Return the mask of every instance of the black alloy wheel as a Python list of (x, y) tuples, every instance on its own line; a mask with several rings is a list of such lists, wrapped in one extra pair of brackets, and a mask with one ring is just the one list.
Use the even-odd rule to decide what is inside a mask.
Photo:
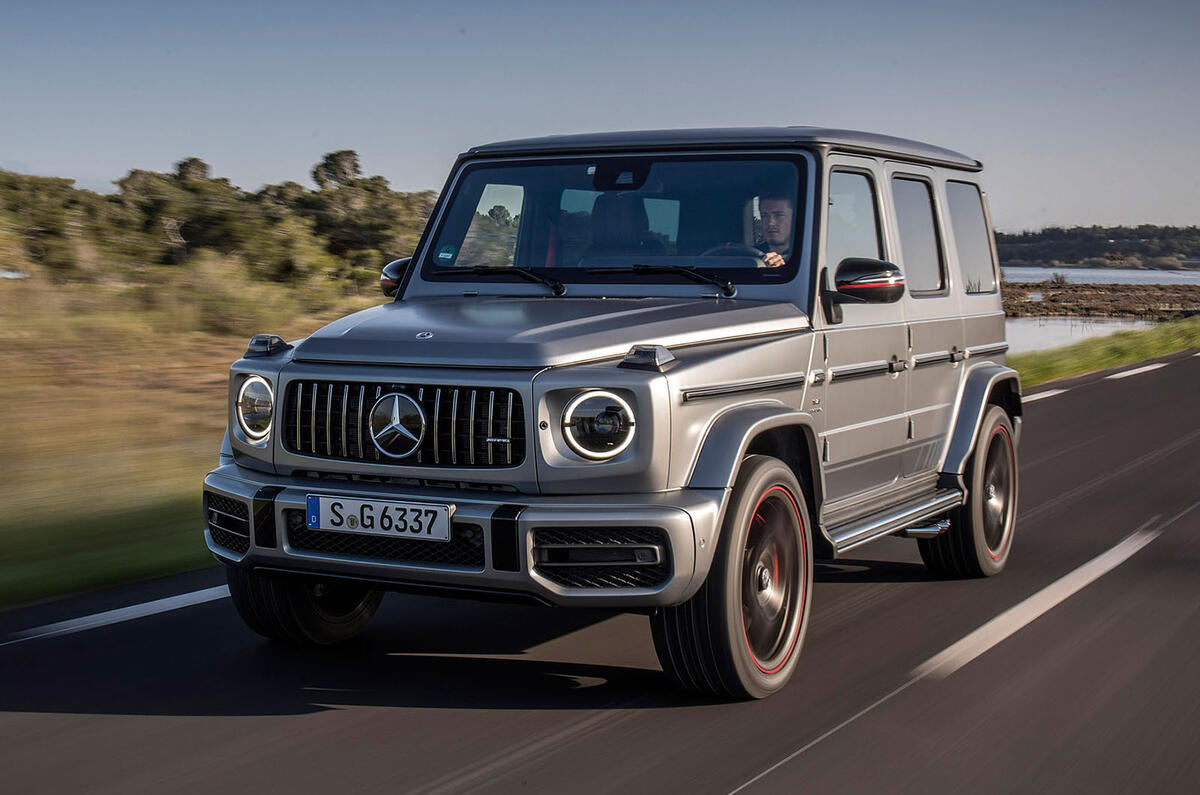
[(949, 513), (950, 529), (936, 537), (917, 541), (921, 556), (930, 572), (940, 576), (963, 578), (995, 575), (1004, 569), (1012, 548), (1017, 508), (1018, 472), (1012, 421), (1002, 407), (993, 404), (988, 407), (976, 439), (976, 445), (963, 479), (968, 488), (965, 504)]
[(811, 528), (806, 498), (792, 470), (780, 459), (753, 454), (744, 459), (731, 492), (707, 577), (696, 593), (684, 603), (659, 609), (651, 619), (656, 652), (665, 673), (677, 686), (696, 692), (735, 699), (764, 698), (784, 688), (796, 669), (810, 612), (813, 571)]

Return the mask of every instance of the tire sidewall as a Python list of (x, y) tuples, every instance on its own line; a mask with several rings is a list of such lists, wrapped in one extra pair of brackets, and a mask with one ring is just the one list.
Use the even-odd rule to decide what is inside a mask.
[[(803, 492), (790, 469), (778, 459), (752, 455), (744, 462), (735, 485), (731, 504), (722, 527), (717, 570), (713, 572), (720, 580), (720, 606), (728, 662), (736, 671), (738, 679), (750, 696), (761, 698), (776, 692), (787, 683), (796, 668), (807, 627), (811, 603), (813, 567), (811, 529), (808, 510)], [(763, 497), (778, 486), (788, 493), (799, 515), (797, 546), (800, 564), (799, 593), (792, 597), (804, 600), (796, 615), (786, 660), (777, 668), (768, 673), (760, 667), (750, 650), (742, 618), (741, 590), (743, 561), (742, 552), (749, 532), (751, 520)]]
[[(971, 464), (969, 501), (967, 511), (970, 522), (974, 549), (979, 567), (985, 576), (997, 574), (1004, 569), (1012, 549), (1019, 492), (1016, 450), (1012, 422), (1002, 407), (992, 405), (986, 414), (980, 430)], [(984, 486), (987, 453), (993, 439), (998, 433), (1007, 437), (1011, 483), (1008, 525), (998, 553), (990, 550), (986, 538), (983, 509), (985, 499)]]

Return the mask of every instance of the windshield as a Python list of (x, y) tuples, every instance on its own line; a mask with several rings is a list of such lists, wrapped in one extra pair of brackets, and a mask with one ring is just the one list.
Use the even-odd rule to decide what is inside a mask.
[(458, 182), (421, 263), (426, 276), (471, 278), (470, 269), (523, 267), (564, 282), (680, 282), (678, 268), (691, 268), (741, 284), (786, 282), (794, 277), (799, 261), (797, 240), (804, 212), (801, 193), (803, 158), (764, 154), (751, 156), (609, 157), (519, 163), (482, 163), (468, 165)]

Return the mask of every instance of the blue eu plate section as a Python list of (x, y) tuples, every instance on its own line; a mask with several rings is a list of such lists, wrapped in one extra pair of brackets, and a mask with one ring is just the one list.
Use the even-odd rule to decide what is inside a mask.
[(319, 497), (315, 495), (307, 495), (306, 504), (307, 527), (311, 530), (315, 530), (320, 529), (319, 521), (320, 517)]

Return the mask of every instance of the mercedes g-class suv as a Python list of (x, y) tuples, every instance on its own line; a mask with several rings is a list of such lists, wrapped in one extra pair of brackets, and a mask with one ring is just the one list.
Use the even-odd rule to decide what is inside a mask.
[(228, 433), (218, 465), (204, 480), (206, 543), (226, 569), (234, 604), (248, 626), (268, 637), (295, 643), (335, 644), (363, 631), (388, 589), (649, 612), (657, 655), (668, 677), (686, 688), (733, 697), (765, 697), (784, 686), (794, 671), (809, 619), (815, 558), (833, 558), (888, 534), (913, 538), (928, 569), (953, 578), (1001, 572), (1013, 545), (1021, 403), (1019, 376), (1008, 366), (994, 241), (978, 161), (946, 149), (880, 135), (807, 127), (617, 133), (550, 137), (479, 146), (459, 157), (412, 257), (385, 266), (381, 281), (389, 302), (338, 320), (300, 341), (257, 334), (230, 372)]

